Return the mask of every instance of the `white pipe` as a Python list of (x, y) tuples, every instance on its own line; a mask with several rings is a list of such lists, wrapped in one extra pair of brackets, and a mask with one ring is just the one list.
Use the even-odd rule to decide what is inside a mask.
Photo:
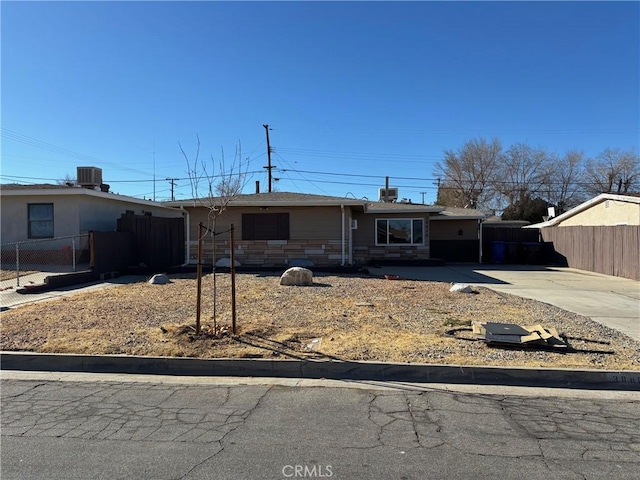
[(345, 266), (345, 213), (344, 204), (341, 204), (341, 215), (342, 223), (341, 221), (342, 226), (341, 231), (341, 266)]
[(482, 242), (483, 223), (480, 219), (478, 220), (479, 224), (479, 263), (482, 263), (483, 259), (482, 254), (482, 247), (483, 249)]
[(351, 216), (349, 216), (349, 230), (348, 261), (349, 265), (353, 265), (353, 231), (352, 224), (353, 220)]
[(190, 216), (188, 211), (183, 208), (185, 207), (181, 205), (180, 208), (186, 216), (186, 241), (185, 262), (182, 266), (188, 266), (190, 262)]

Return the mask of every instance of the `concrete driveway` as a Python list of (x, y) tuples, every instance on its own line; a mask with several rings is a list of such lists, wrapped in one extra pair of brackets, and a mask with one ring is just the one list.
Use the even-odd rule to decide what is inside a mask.
[(368, 269), (372, 275), (393, 274), (403, 278), (432, 281), (457, 282), (486, 287), (494, 290), (540, 301), (593, 319), (640, 341), (640, 282), (633, 280), (569, 268), (513, 265), (479, 265), (458, 264), (441, 267), (385, 267)]

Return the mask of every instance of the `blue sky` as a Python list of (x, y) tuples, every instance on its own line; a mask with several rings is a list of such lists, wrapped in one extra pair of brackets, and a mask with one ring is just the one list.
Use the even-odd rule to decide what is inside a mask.
[(456, 149), (472, 137), (499, 138), (505, 147), (521, 141), (559, 153), (578, 148), (593, 157), (607, 147), (640, 150), (640, 7), (638, 2), (41, 2), (1, 2), (1, 110), (2, 134), (1, 183), (45, 183), (75, 175), (76, 166), (97, 165), (113, 192), (148, 198), (155, 196), (159, 201), (170, 198), (169, 178), (177, 178), (176, 199), (191, 197), (186, 166), (177, 142), (193, 157), (199, 134), (202, 159), (232, 161), (238, 143), (250, 174), (245, 192), (254, 192), (256, 179), (267, 191), (265, 124), (270, 124), (274, 190), (374, 198), (387, 175), (402, 197), (429, 203), (435, 201), (434, 163), (440, 160), (444, 149)]

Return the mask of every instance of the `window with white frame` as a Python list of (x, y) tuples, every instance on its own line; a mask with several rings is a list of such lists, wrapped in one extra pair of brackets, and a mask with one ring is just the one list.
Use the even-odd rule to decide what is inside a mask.
[(28, 204), (28, 238), (36, 239), (43, 238), (50, 238), (54, 237), (54, 226), (53, 203), (38, 203), (36, 204)]
[(376, 245), (394, 245), (398, 244), (411, 245), (424, 245), (424, 219), (420, 218), (389, 218), (387, 219), (376, 219)]

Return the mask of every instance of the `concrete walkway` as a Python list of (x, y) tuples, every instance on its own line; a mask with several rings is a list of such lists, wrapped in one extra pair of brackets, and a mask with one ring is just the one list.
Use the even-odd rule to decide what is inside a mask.
[(640, 282), (633, 280), (569, 268), (509, 265), (477, 265), (458, 264), (441, 267), (385, 267), (368, 269), (372, 275), (392, 274), (409, 279), (466, 283), (489, 288), (494, 290), (540, 301), (591, 318), (595, 321), (620, 331), (630, 337), (640, 341)]
[[(42, 301), (55, 299), (76, 294), (107, 288), (119, 285), (144, 281), (146, 277), (138, 275), (127, 275), (105, 281), (99, 281), (66, 287), (40, 293), (18, 293), (15, 288), (0, 291), (0, 310), (6, 310), (13, 307), (19, 306)], [(21, 284), (28, 284), (32, 276), (25, 276)], [(15, 284), (15, 279), (8, 282)]]

